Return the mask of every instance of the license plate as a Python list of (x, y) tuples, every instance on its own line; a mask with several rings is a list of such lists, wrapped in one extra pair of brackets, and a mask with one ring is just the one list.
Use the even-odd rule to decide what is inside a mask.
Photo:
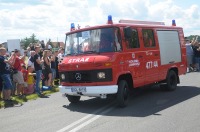
[(86, 87), (72, 87), (71, 90), (73, 92), (86, 92)]

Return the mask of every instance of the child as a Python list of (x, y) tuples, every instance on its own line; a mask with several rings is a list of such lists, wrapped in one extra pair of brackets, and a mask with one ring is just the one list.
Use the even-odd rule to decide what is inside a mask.
[[(25, 65), (23, 65), (22, 68), (21, 72), (22, 72), (24, 80), (24, 87), (22, 87), (22, 95), (26, 94), (25, 91), (26, 87), (27, 89), (27, 85), (26, 81), (27, 83), (28, 71), (26, 69)], [(24, 90), (24, 88), (25, 88), (25, 89)]]
[(26, 95), (27, 94), (31, 94), (34, 93), (34, 89), (35, 79), (34, 80), (35, 73), (33, 73), (33, 68), (30, 66), (29, 65), (27, 69), (28, 71), (27, 81), (26, 81), (28, 86), (27, 87), (25, 90)]

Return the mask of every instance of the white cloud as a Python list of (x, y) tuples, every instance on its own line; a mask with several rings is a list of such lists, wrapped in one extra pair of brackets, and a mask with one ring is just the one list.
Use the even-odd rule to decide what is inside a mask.
[(114, 22), (118, 22), (121, 19), (131, 19), (142, 20), (159, 21), (163, 21), (167, 24), (171, 24), (171, 19), (176, 19), (177, 25), (183, 27), (186, 35), (195, 34), (200, 34), (200, 22), (200, 13), (198, 4), (191, 5), (186, 8), (181, 7), (180, 4), (178, 5), (171, 0), (164, 1), (158, 0), (155, 2), (148, 0), (110, 0), (106, 1), (98, 0), (96, 2), (88, 0), (72, 0), (68, 1), (64, 0), (44, 0), (43, 2), (37, 1), (33, 3), (22, 0), (17, 3), (9, 2), (5, 2), (1, 1), (0, 6), (0, 42), (4, 42), (8, 39), (29, 37), (33, 33), (35, 33), (37, 38), (46, 40), (46, 39), (50, 38), (54, 41), (57, 41), (57, 37), (60, 41), (64, 41), (65, 33), (69, 31), (70, 25), (73, 21), (77, 27), (77, 24), (79, 24), (83, 27), (86, 25), (95, 25), (102, 24), (106, 23), (108, 15), (112, 15)]

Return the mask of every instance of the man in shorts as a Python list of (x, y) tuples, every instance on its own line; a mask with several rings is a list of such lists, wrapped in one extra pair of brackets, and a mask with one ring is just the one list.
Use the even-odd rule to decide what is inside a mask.
[(16, 81), (17, 85), (17, 93), (19, 97), (24, 96), (24, 85), (25, 81), (24, 83), (23, 73), (21, 71), (22, 69), (21, 62), (23, 59), (24, 58), (20, 58), (20, 52), (19, 50), (15, 50), (15, 56), (16, 56), (13, 63), (14, 63), (13, 66), (13, 67), (17, 72), (13, 74), (13, 79), (15, 83)]
[(14, 56), (11, 56), (9, 60), (6, 60), (4, 56), (6, 55), (6, 49), (4, 48), (0, 48), (0, 76), (3, 81), (3, 95), (5, 102), (9, 102), (13, 103), (12, 102), (10, 95), (11, 95), (11, 90), (13, 86), (12, 85), (10, 74), (10, 69), (8, 64), (11, 64), (11, 58), (12, 60)]

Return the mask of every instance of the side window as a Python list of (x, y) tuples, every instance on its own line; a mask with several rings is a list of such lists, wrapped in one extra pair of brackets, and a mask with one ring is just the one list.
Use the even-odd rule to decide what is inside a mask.
[(128, 47), (129, 49), (136, 48), (140, 48), (138, 37), (138, 33), (136, 29), (132, 29), (132, 32), (131, 37), (132, 35), (131, 39), (129, 39), (128, 43)]
[(143, 38), (144, 46), (147, 47), (155, 47), (155, 42), (154, 37), (153, 30), (149, 29), (144, 29), (142, 30)]

